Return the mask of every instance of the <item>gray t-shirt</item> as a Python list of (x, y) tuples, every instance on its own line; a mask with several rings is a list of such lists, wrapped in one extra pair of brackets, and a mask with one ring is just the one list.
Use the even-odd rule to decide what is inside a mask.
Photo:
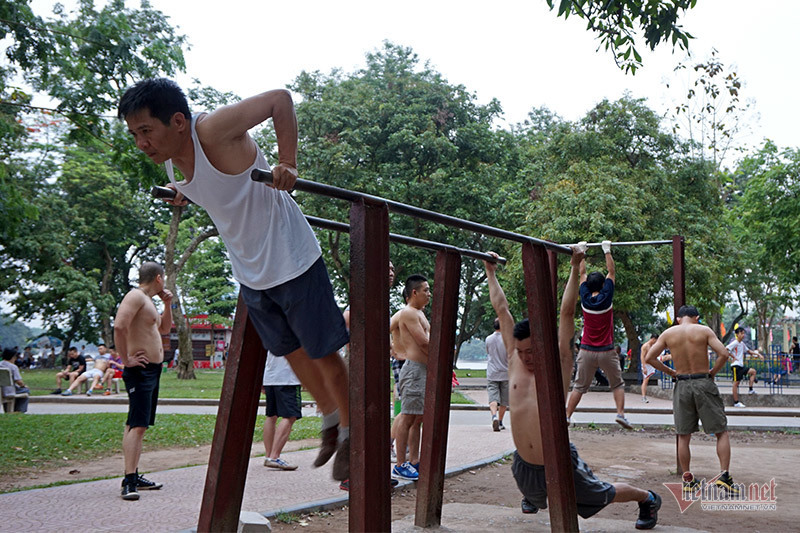
[(487, 337), (485, 342), (488, 355), (487, 374), (487, 380), (494, 381), (508, 381), (508, 369), (507, 352), (500, 332), (496, 330), (493, 334)]
[(12, 396), (16, 394), (15, 381), (21, 381), (21, 375), (19, 370), (17, 366), (9, 361), (4, 360), (0, 360), (0, 368), (8, 368), (11, 372), (12, 385), (2, 387), (2, 391), (4, 396)]

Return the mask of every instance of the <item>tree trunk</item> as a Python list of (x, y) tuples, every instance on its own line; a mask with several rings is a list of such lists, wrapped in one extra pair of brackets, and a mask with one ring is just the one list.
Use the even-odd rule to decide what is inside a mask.
[(169, 231), (166, 242), (165, 261), (165, 270), (168, 288), (173, 294), (172, 307), (173, 321), (177, 329), (178, 337), (179, 357), (177, 363), (176, 373), (178, 379), (196, 379), (193, 363), (193, 355), (191, 345), (190, 328), (182, 310), (180, 295), (176, 283), (178, 273), (180, 269), (175, 260), (175, 254), (179, 225), (183, 209), (182, 207), (172, 207), (172, 216)]
[[(114, 263), (106, 245), (103, 242), (103, 251), (105, 263), (105, 269), (102, 280), (100, 293), (101, 297), (110, 293), (111, 287), (111, 282), (113, 277)], [(113, 329), (111, 325), (110, 309), (103, 309), (101, 312), (101, 319), (103, 342), (108, 346), (112, 345), (113, 335)]]
[(622, 321), (626, 334), (626, 336), (631, 355), (627, 370), (623, 368), (623, 372), (627, 371), (634, 372), (640, 372), (640, 349), (641, 345), (638, 333), (634, 324), (628, 312), (623, 312), (615, 311), (614, 315)]

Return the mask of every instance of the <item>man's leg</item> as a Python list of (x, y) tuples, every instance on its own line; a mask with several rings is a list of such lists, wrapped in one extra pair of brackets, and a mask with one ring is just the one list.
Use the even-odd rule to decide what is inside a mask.
[(571, 418), (572, 415), (575, 411), (578, 405), (581, 400), (583, 393), (580, 392), (573, 388), (569, 396), (568, 401), (566, 412), (567, 418)]
[(690, 446), (691, 434), (678, 434), (678, 460), (679, 466), (683, 473), (690, 472), (690, 465), (691, 457)]
[(272, 458), (276, 459), (280, 457), (283, 448), (288, 440), (293, 425), (296, 420), (295, 416), (288, 418), (283, 418), (279, 423), (276, 430), (274, 432), (274, 439), (272, 447)]
[(331, 396), (327, 389), (324, 378), (320, 371), (320, 367), (313, 362), (302, 347), (285, 356), (295, 374), (302, 384), (309, 392), (313, 396), (319, 410), (324, 416), (333, 413), (337, 407), (336, 401)]
[(616, 491), (612, 503), (620, 503), (634, 501), (639, 502), (643, 502), (649, 498), (650, 492), (646, 490), (640, 489), (626, 483), (614, 483), (613, 485)]
[[(409, 449), (408, 460), (411, 464), (416, 465), (420, 462), (421, 432), (421, 427), (423, 419), (423, 415), (414, 415), (415, 421), (409, 429), (408, 446)], [(412, 439), (412, 435), (416, 437)]]
[(406, 449), (407, 449), (409, 442), (409, 432), (416, 419), (414, 415), (403, 414), (397, 426), (395, 438), (396, 448), (396, 462), (398, 466), (404, 464), (407, 459)]
[(139, 459), (141, 454), (143, 438), (147, 428), (145, 427), (130, 427), (126, 425), (122, 444), (124, 460), (125, 475), (133, 474), (137, 472)]
[(507, 410), (507, 406), (503, 405), (500, 405), (498, 411), (498, 417), (501, 424), (502, 424), (504, 416)]
[(729, 432), (726, 431), (721, 433), (716, 434), (717, 440), (717, 444), (716, 449), (719, 460), (721, 472), (728, 471), (730, 464), (731, 450)]
[(625, 401), (624, 392), (624, 387), (617, 387), (612, 392), (616, 408), (618, 416), (624, 416)]
[(263, 442), (265, 449), (265, 454), (266, 458), (276, 458), (277, 456), (272, 456), (273, 448), (273, 443), (275, 439), (276, 432), (275, 425), (277, 421), (277, 416), (273, 416), (271, 417), (266, 417), (265, 420), (262, 433), (263, 437)]
[(491, 416), (493, 419), (496, 415), (497, 417), (498, 406), (497, 402), (492, 401), (489, 404)]
[(643, 379), (641, 389), (641, 394), (642, 398), (646, 398), (647, 395), (646, 392), (649, 380), (649, 376), (644, 376)]
[(322, 358), (313, 360), (319, 369), (321, 374), (324, 379), (324, 385), (329, 395), (334, 401), (339, 410), (340, 424), (342, 428), (349, 428), (349, 378), (347, 368), (343, 360), (336, 351)]
[(756, 378), (756, 373), (755, 369), (751, 368), (748, 372), (749, 380), (749, 390), (753, 392), (753, 388)]
[(732, 394), (734, 404), (739, 402), (739, 381), (733, 381), (732, 386)]

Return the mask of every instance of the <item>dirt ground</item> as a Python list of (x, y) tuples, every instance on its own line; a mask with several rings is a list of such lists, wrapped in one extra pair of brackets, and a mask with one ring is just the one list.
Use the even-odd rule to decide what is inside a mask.
[[(800, 508), (795, 504), (800, 498), (800, 484), (796, 482), (800, 461), (800, 435), (766, 433), (732, 432), (732, 474), (738, 483), (766, 485), (775, 480), (777, 502), (775, 511), (735, 511), (705, 510), (696, 502), (682, 514), (675, 499), (664, 484), (678, 482), (675, 463), (675, 436), (671, 432), (656, 430), (636, 431), (571, 429), (571, 437), (583, 459), (590, 465), (599, 478), (611, 482), (622, 482), (657, 492), (664, 499), (658, 520), (663, 529), (674, 526), (703, 531), (797, 531), (800, 520)], [(444, 496), (445, 510), (448, 504), (472, 504), (473, 508), (517, 516), (521, 497), (511, 474), (510, 460), (464, 473), (446, 480)], [(0, 488), (27, 487), (61, 481), (66, 478), (89, 479), (114, 475), (122, 466), (122, 456), (100, 458), (90, 463), (77, 463), (45, 472), (4, 473), (0, 475)], [(348, 509), (344, 509), (295, 517), (288, 522), (271, 519), (273, 532), (302, 531), (306, 533), (347, 532)], [(632, 530), (637, 514), (636, 503), (612, 504), (588, 521), (581, 521), (582, 530), (599, 531)], [(143, 458), (154, 471), (206, 463), (210, 446), (187, 449), (177, 449), (146, 452)], [(696, 434), (692, 441), (692, 470), (697, 478), (713, 478), (718, 472), (714, 438)], [(392, 500), (393, 521), (415, 514), (416, 492), (413, 487), (395, 491)], [(547, 511), (541, 511), (538, 515), (519, 515), (520, 529), (506, 527), (505, 531), (541, 530)], [(286, 451), (312, 446), (317, 442), (312, 440), (288, 442)], [(456, 532), (462, 529), (443, 520), (443, 529)], [(253, 449), (254, 455), (261, 451), (259, 443)]]

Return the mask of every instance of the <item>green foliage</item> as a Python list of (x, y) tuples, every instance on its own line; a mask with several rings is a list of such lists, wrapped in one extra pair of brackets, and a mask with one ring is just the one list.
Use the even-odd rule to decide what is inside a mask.
[[(598, 0), (559, 0), (558, 16), (567, 19), (571, 14), (587, 21), (587, 29), (597, 34), (602, 47), (613, 54), (614, 59), (619, 68), (633, 75), (642, 64), (642, 58), (636, 47), (635, 34), (638, 30), (643, 33), (646, 45), (653, 51), (661, 42), (671, 42), (673, 49), (676, 45), (683, 50), (688, 49), (689, 41), (693, 37), (678, 24), (678, 17), (696, 5), (696, 0), (623, 0), (610, 2)], [(555, 7), (555, 0), (546, 0), (551, 10)]]

